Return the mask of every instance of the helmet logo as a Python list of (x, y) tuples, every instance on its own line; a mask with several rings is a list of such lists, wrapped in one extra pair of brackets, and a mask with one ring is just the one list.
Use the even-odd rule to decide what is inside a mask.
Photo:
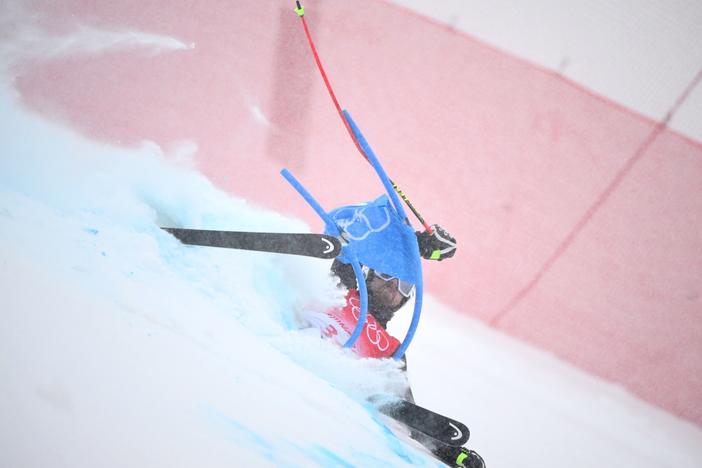
[(334, 250), (334, 246), (332, 242), (329, 240), (325, 238), (322, 238), (322, 240), (325, 244), (326, 246), (323, 252), (325, 254), (332, 252)]
[(455, 432), (453, 437), (451, 437), (451, 440), (459, 440), (461, 439), (463, 435), (461, 430), (455, 425), (453, 423), (449, 422), (449, 425), (453, 428)]

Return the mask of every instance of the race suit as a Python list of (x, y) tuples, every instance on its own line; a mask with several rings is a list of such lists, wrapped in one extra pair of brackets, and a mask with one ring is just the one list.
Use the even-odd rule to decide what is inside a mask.
[[(322, 312), (308, 311), (304, 312), (304, 319), (320, 330), (323, 337), (332, 339), (341, 346), (347, 342), (355, 328), (361, 311), (360, 297), (357, 289), (349, 289), (346, 298), (346, 306), (333, 308)], [(369, 312), (360, 335), (351, 348), (359, 357), (380, 358), (390, 358), (400, 345), (399, 340), (389, 334)]]

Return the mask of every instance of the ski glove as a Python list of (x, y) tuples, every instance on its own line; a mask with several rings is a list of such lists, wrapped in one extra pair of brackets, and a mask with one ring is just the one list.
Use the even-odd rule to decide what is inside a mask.
[(431, 226), (432, 231), (431, 235), (428, 231), (416, 232), (420, 253), (423, 258), (427, 259), (440, 261), (446, 258), (451, 258), (455, 254), (456, 248), (456, 240), (446, 231), (436, 224)]

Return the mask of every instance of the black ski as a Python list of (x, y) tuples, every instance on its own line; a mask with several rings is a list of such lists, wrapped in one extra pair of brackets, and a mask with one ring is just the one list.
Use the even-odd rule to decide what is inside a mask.
[(172, 228), (161, 228), (172, 234), (184, 244), (193, 245), (237, 249), (307, 256), (328, 259), (334, 258), (341, 253), (341, 243), (337, 238), (328, 235), (309, 233), (276, 233), (254, 232), (226, 231)]
[(468, 427), (462, 423), (422, 407), (403, 399), (392, 398), (385, 396), (377, 396), (370, 400), (380, 412), (392, 418), (412, 430), (417, 431), (443, 444), (455, 447), (461, 447), (468, 441), (470, 434)]

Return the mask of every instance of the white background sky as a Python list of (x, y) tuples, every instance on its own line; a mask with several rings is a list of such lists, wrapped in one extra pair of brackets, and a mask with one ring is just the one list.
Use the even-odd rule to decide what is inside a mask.
[[(657, 121), (662, 120), (676, 100), (702, 69), (702, 3), (694, 0), (626, 0), (622, 1), (598, 0), (584, 2), (549, 0), (523, 2), (512, 0), (479, 1), (471, 0), (388, 0), (392, 3), (408, 8), (467, 33), (509, 53), (555, 71), (595, 92)], [(697, 86), (668, 126), (702, 143), (702, 86)]]

